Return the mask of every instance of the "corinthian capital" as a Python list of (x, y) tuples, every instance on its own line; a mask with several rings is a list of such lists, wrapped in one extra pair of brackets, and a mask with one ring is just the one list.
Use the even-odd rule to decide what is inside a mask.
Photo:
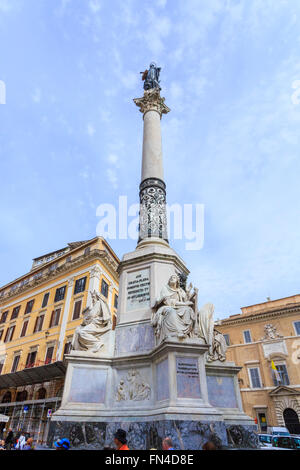
[(165, 98), (160, 96), (160, 89), (156, 88), (144, 91), (144, 96), (141, 98), (137, 98), (133, 100), (136, 105), (140, 108), (140, 112), (144, 114), (148, 111), (157, 111), (162, 117), (162, 114), (166, 114), (171, 110), (164, 104)]

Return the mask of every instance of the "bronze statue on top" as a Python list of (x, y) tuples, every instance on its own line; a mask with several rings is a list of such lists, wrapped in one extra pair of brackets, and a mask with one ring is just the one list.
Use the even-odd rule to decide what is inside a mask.
[(156, 65), (153, 61), (150, 65), (149, 70), (146, 69), (144, 72), (140, 72), (142, 75), (142, 79), (144, 82), (144, 90), (148, 90), (152, 89), (157, 88), (161, 91), (160, 85), (160, 81), (159, 79), (161, 68), (156, 66)]

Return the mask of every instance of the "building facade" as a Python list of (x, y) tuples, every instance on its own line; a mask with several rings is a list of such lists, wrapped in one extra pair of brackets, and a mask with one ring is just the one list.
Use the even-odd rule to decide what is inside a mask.
[(228, 346), (227, 359), (233, 361), (242, 368), (239, 374), (239, 381), (244, 410), (246, 414), (254, 418), (257, 422), (260, 432), (267, 432), (270, 426), (286, 426), (291, 433), (300, 434), (300, 298), (300, 294), (285, 298), (254, 305), (242, 308), (242, 313), (219, 321), (217, 329), (224, 334)]
[(65, 368), (64, 355), (70, 351), (73, 334), (77, 326), (81, 323), (83, 310), (91, 304), (91, 292), (95, 290), (101, 293), (111, 309), (113, 329), (115, 327), (118, 296), (118, 278), (117, 269), (120, 261), (107, 242), (100, 236), (87, 241), (70, 243), (67, 247), (34, 259), (31, 272), (0, 288), (0, 414), (10, 417), (8, 423), (0, 423), (0, 431), (5, 427), (12, 427), (14, 431), (22, 430), (29, 433), (37, 442), (42, 443), (46, 441), (49, 423), (52, 414), (60, 405), (64, 382)]

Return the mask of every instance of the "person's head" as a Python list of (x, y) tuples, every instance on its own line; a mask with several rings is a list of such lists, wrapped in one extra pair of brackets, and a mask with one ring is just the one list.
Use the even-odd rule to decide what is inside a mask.
[(114, 442), (117, 448), (118, 449), (127, 443), (126, 435), (126, 431), (122, 429), (118, 429), (114, 436)]
[(3, 440), (0, 441), (0, 446), (4, 446), (5, 445), (5, 441)]
[(55, 442), (54, 441), (54, 445), (56, 449), (57, 450), (69, 450), (70, 446), (70, 442), (67, 438), (63, 438), (59, 440)]
[(12, 428), (9, 428), (8, 431), (9, 433), (12, 432)]
[(173, 447), (172, 441), (170, 437), (167, 437), (163, 439), (162, 445), (162, 449), (164, 450), (168, 450)]
[(202, 450), (217, 450), (217, 448), (215, 444), (211, 441), (209, 441), (204, 444), (203, 443)]
[(33, 438), (31, 438), (29, 437), (26, 442), (27, 445), (31, 447), (32, 447), (33, 443)]

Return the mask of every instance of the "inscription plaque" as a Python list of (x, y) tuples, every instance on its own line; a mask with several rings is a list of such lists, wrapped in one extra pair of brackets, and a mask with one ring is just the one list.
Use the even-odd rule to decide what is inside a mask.
[(69, 402), (92, 403), (104, 403), (105, 399), (105, 395), (107, 374), (107, 370), (101, 369), (87, 368), (78, 368), (74, 368), (69, 396)]
[(150, 306), (150, 278), (149, 269), (145, 269), (129, 273), (128, 272), (127, 279), (127, 311), (148, 307)]
[(177, 388), (177, 394), (178, 398), (201, 398), (200, 384), (199, 379), (199, 375), (198, 362), (197, 358), (176, 357), (176, 362)]

